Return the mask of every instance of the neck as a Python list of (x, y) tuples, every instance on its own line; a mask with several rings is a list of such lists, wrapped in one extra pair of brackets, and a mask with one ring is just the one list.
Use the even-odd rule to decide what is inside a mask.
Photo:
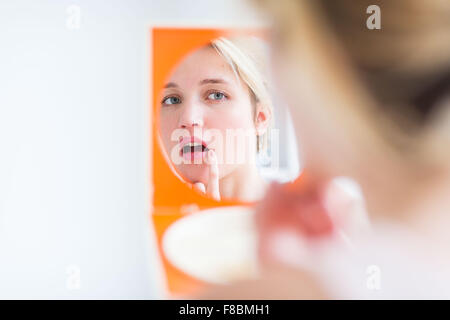
[(439, 245), (450, 245), (450, 234), (448, 231), (448, 227), (450, 223), (450, 175), (442, 176), (442, 177), (432, 185), (429, 185), (427, 189), (422, 192), (421, 197), (416, 200), (407, 213), (410, 218), (405, 221), (408, 227), (423, 238)]
[(383, 225), (393, 225), (397, 242), (404, 245), (411, 251), (410, 254), (414, 254), (419, 260), (438, 269), (447, 270), (450, 268), (450, 234), (447, 229), (450, 224), (450, 180), (443, 177), (440, 181), (436, 181), (435, 184), (430, 184), (425, 187), (420, 186), (421, 192), (416, 192), (413, 197), (408, 198), (408, 205), (403, 206), (403, 211), (395, 212), (391, 210), (390, 214), (378, 215), (377, 225), (382, 227), (381, 229), (377, 229), (381, 236), (385, 235), (383, 231)]
[(378, 170), (372, 170), (366, 173), (366, 178), (359, 181), (368, 181), (367, 186), (362, 186), (366, 197), (368, 211), (374, 219), (384, 221), (396, 223), (409, 229), (415, 234), (433, 242), (437, 239), (443, 240), (443, 236), (450, 244), (450, 233), (445, 229), (450, 223), (450, 172), (446, 169), (435, 171), (417, 166), (408, 166), (405, 162), (397, 163), (393, 161), (389, 163), (384, 163), (380, 160)]
[(234, 199), (246, 202), (253, 202), (262, 198), (266, 190), (267, 184), (260, 176), (255, 165), (243, 165), (236, 169), (231, 173), (219, 180), (219, 186), (221, 197), (224, 199)]

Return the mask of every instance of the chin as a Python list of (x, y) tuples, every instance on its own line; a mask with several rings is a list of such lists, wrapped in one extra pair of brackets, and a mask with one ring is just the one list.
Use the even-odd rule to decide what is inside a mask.
[(198, 164), (199, 165), (192, 164), (188, 164), (190, 165), (182, 165), (179, 171), (181, 175), (187, 182), (191, 183), (195, 183), (200, 182), (206, 185), (208, 181), (208, 178), (209, 170), (207, 166)]

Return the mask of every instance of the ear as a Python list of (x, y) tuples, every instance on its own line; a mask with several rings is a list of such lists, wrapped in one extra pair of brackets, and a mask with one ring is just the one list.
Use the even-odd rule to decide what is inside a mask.
[(270, 109), (261, 105), (259, 102), (256, 107), (255, 126), (257, 134), (258, 135), (263, 135), (266, 131), (269, 125), (272, 115)]

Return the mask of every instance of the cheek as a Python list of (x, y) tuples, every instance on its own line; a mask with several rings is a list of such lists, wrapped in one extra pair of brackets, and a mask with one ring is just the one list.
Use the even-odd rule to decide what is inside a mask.
[(250, 136), (256, 135), (254, 123), (252, 117), (253, 112), (249, 105), (245, 104), (239, 105), (235, 104), (235, 105), (211, 113), (208, 117), (206, 127), (209, 129), (214, 129), (219, 131), (221, 136), (217, 141), (216, 145), (217, 149), (216, 150), (221, 153), (220, 157), (224, 157), (224, 154), (236, 153), (236, 148), (245, 148)]
[(207, 122), (207, 127), (214, 128), (225, 131), (227, 129), (254, 129), (253, 114), (253, 107), (246, 104), (231, 104), (231, 102), (228, 106), (224, 106), (221, 110), (216, 110), (211, 113), (208, 117)]
[(217, 155), (220, 164), (219, 168), (220, 178), (231, 172), (238, 166), (251, 161), (252, 157), (252, 153), (256, 147), (256, 133), (253, 118), (253, 106), (248, 104), (235, 104), (226, 109), (216, 110), (208, 115), (207, 124), (207, 128), (212, 129), (216, 129), (222, 135), (215, 145)]
[(159, 126), (161, 138), (165, 148), (167, 148), (177, 143), (175, 142), (177, 141), (171, 141), (171, 138), (172, 134), (177, 127), (177, 119), (175, 115), (176, 114), (169, 114), (165, 112), (162, 112), (160, 117), (160, 121)]

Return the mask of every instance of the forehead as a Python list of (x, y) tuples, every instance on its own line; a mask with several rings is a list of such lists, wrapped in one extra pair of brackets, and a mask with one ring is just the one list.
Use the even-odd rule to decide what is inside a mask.
[(173, 82), (181, 86), (191, 84), (195, 84), (204, 79), (213, 79), (220, 78), (225, 80), (230, 83), (238, 84), (238, 81), (233, 70), (227, 61), (213, 48), (209, 46), (207, 46), (196, 50), (185, 57), (176, 67), (170, 77), (168, 82)]

